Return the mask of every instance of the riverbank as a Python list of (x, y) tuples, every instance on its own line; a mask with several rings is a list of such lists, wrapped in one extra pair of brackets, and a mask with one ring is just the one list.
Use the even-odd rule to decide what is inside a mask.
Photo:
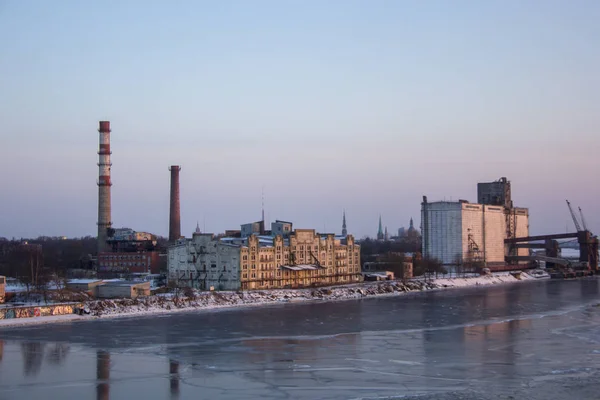
[(537, 280), (526, 273), (521, 273), (519, 277), (506, 273), (462, 278), (441, 278), (429, 280), (415, 279), (406, 282), (396, 281), (362, 282), (358, 284), (306, 289), (294, 289), (254, 291), (216, 292), (192, 291), (189, 296), (179, 295), (171, 293), (151, 296), (139, 299), (96, 300), (87, 302), (83, 305), (84, 315), (70, 315), (9, 319), (0, 320), (0, 327), (76, 321), (103, 318), (128, 317), (200, 310), (208, 310), (239, 307), (258, 306), (270, 304), (293, 303), (321, 301), (338, 301), (387, 296), (394, 296), (425, 291), (516, 283)]

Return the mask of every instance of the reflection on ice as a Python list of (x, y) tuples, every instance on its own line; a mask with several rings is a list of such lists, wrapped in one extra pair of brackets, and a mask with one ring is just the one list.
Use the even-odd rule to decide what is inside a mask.
[(106, 321), (6, 330), (0, 343), (0, 397), (38, 399), (52, 398), (109, 399), (138, 397), (184, 399), (206, 398), (235, 399), (244, 398), (341, 399), (412, 395), (469, 389), (489, 393), (501, 393), (523, 387), (524, 382), (546, 382), (566, 376), (596, 373), (600, 368), (599, 350), (589, 346), (600, 342), (600, 308), (585, 306), (598, 300), (598, 279), (564, 282), (547, 282), (460, 291), (429, 293), (407, 297), (312, 305), (294, 305), (208, 314), (177, 314), (169, 317)]

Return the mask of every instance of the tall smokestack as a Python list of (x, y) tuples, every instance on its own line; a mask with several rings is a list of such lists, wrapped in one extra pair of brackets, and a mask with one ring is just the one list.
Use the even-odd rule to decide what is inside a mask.
[(181, 237), (180, 220), (180, 200), (179, 177), (180, 166), (173, 165), (169, 168), (171, 175), (170, 198), (170, 210), (169, 233), (169, 241), (174, 242)]
[(98, 201), (98, 234), (97, 238), (98, 242), (98, 253), (107, 250), (108, 229), (112, 227), (111, 216), (111, 165), (110, 157), (111, 153), (110, 148), (110, 121), (99, 121), (99, 149), (98, 153), (99, 157), (99, 178), (97, 183), (99, 188)]

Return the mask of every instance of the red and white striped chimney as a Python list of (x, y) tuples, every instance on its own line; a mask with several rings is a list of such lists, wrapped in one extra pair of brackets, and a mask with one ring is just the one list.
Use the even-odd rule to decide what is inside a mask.
[(112, 227), (111, 216), (111, 165), (110, 157), (111, 153), (110, 146), (110, 121), (99, 121), (99, 152), (98, 150), (99, 159), (98, 165), (99, 169), (99, 178), (97, 183), (99, 188), (98, 203), (98, 252), (106, 251), (108, 247), (107, 241), (108, 237), (108, 229)]

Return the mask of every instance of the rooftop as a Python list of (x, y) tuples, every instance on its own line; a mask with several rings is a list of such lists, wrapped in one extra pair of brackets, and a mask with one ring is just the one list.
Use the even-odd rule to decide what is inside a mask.
[(142, 284), (149, 284), (149, 282), (145, 281), (105, 281), (103, 286), (134, 286)]
[(67, 282), (69, 284), (86, 284), (98, 282), (103, 281), (100, 279), (72, 279)]

